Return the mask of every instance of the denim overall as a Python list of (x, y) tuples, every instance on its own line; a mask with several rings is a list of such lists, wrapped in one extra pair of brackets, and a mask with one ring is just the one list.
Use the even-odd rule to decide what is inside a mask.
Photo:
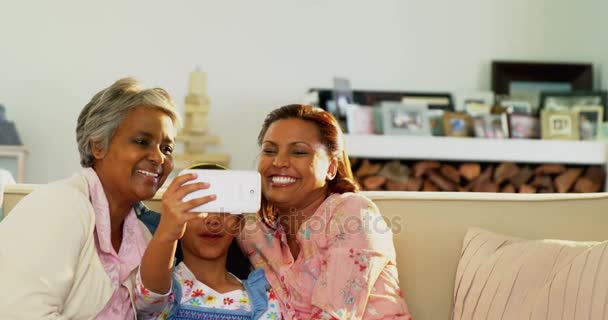
[(179, 303), (182, 297), (181, 286), (175, 277), (173, 277), (173, 288), (175, 296), (174, 302), (175, 304), (168, 316), (166, 320), (246, 320), (257, 319), (268, 309), (268, 299), (267, 292), (269, 285), (265, 276), (263, 269), (257, 269), (250, 274), (247, 280), (242, 282), (248, 295), (251, 305), (251, 311), (237, 310), (230, 310), (214, 308), (208, 308), (197, 306), (183, 305)]

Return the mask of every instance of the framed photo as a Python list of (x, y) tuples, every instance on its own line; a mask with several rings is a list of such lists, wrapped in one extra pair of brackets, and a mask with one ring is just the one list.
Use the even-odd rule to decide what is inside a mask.
[(492, 105), (488, 104), (481, 103), (475, 102), (470, 102), (466, 104), (465, 109), (464, 111), (468, 114), (473, 117), (476, 116), (481, 116), (488, 115), (491, 113)]
[(533, 110), (532, 105), (530, 101), (524, 100), (505, 100), (501, 101), (500, 105), (506, 108), (507, 112), (507, 113), (526, 114), (533, 114)]
[(576, 106), (572, 109), (578, 114), (579, 132), (579, 140), (594, 140), (598, 139), (601, 128), (603, 121), (603, 107), (599, 106)]
[(508, 115), (508, 121), (510, 136), (510, 138), (517, 139), (536, 139), (540, 138), (540, 123), (539, 118), (530, 114), (526, 113), (512, 113)]
[(495, 96), (493, 92), (489, 91), (476, 91), (472, 92), (458, 92), (454, 94), (455, 106), (455, 111), (460, 112), (466, 112), (468, 104), (478, 104), (492, 106), (495, 102)]
[(381, 104), (383, 119), (383, 130), (384, 134), (393, 135), (431, 135), (430, 131), (429, 122), (427, 114), (427, 105), (407, 105), (396, 102), (383, 102)]
[(374, 108), (369, 106), (347, 105), (346, 110), (346, 117), (347, 129), (349, 133), (356, 134), (374, 134), (376, 130), (375, 127)]
[(593, 68), (591, 63), (560, 63), (538, 62), (496, 61), (492, 61), (492, 90), (498, 95), (509, 95), (530, 100), (534, 111), (538, 108), (540, 92), (544, 91), (565, 92), (580, 90), (593, 90)]
[(600, 124), (599, 129), (598, 139), (605, 142), (608, 142), (608, 122), (604, 122)]
[(350, 80), (343, 78), (337, 78), (337, 77), (333, 79), (334, 86), (333, 90), (333, 100), (337, 109), (329, 112), (331, 112), (338, 115), (343, 118), (346, 117), (346, 111), (347, 105), (354, 104), (353, 93), (350, 84)]
[(446, 136), (463, 137), (470, 136), (471, 128), (471, 119), (469, 115), (465, 113), (449, 112), (445, 112), (443, 118), (443, 125), (444, 131)]
[(445, 134), (443, 128), (443, 123), (442, 118), (443, 120), (444, 110), (435, 109), (433, 110), (427, 110), (427, 116), (428, 116), (431, 133), (434, 136), (444, 136)]
[(541, 123), (542, 139), (578, 140), (579, 136), (578, 115), (574, 112), (563, 110), (550, 110), (546, 109), (541, 111)]
[(608, 91), (577, 91), (573, 92), (541, 92), (541, 109), (558, 110), (572, 110), (574, 106), (601, 106), (603, 110), (604, 121), (607, 121), (606, 109), (608, 106)]
[(477, 116), (472, 118), (474, 132), (476, 137), (495, 139), (504, 139), (509, 138), (509, 129), (507, 121), (507, 113), (501, 114), (492, 114)]
[[(399, 91), (382, 91), (360, 90), (352, 90), (352, 96), (355, 104), (370, 106), (375, 106), (380, 104), (384, 101), (391, 101), (401, 103), (405, 97), (407, 102), (416, 102), (415, 104), (423, 103), (429, 105), (428, 109), (437, 109), (447, 111), (454, 111), (454, 104), (452, 96), (449, 92), (421, 92)], [(337, 83), (333, 85), (337, 87), (333, 89), (321, 88), (313, 88), (309, 89), (310, 96), (318, 100), (318, 106), (325, 110), (330, 112), (338, 118), (339, 114), (337, 104), (330, 105), (329, 101), (333, 101), (338, 94), (337, 89), (346, 87)]]
[(401, 98), (401, 103), (408, 105), (413, 104), (423, 104), (427, 105), (429, 110), (434, 110), (453, 111), (455, 110), (451, 95), (452, 94), (447, 93), (415, 92), (405, 92)]

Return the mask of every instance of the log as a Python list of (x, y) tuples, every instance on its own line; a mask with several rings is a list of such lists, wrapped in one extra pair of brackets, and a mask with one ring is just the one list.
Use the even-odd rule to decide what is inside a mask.
[(518, 188), (523, 184), (527, 183), (534, 174), (534, 172), (529, 166), (525, 166), (519, 170), (517, 174), (507, 180), (516, 188)]
[(406, 185), (406, 191), (418, 191), (422, 188), (423, 182), (422, 178), (414, 177), (410, 177), (407, 182)]
[(478, 177), (480, 175), (481, 171), (481, 167), (479, 163), (463, 163), (459, 168), (459, 172), (462, 177), (463, 177), (468, 181), (472, 181)]
[(441, 175), (434, 171), (430, 171), (426, 174), (428, 175), (428, 179), (432, 181), (440, 190), (445, 191), (455, 191), (456, 189), (456, 184), (453, 182), (445, 178)]
[(501, 190), (502, 193), (515, 193), (516, 191), (515, 187), (511, 184), (506, 184)]
[(390, 179), (386, 181), (385, 187), (387, 191), (411, 191), (409, 190), (408, 189), (408, 183), (406, 182), (404, 183), (400, 181), (390, 180)]
[(536, 188), (530, 185), (526, 184), (522, 184), (519, 188), (519, 193), (536, 193)]
[(536, 176), (530, 184), (531, 185), (538, 188), (546, 188), (553, 189), (553, 181), (550, 176)]
[(436, 169), (440, 167), (440, 163), (436, 161), (420, 161), (414, 164), (414, 176), (417, 177), (421, 177), (430, 170)]
[(447, 164), (442, 164), (439, 170), (442, 176), (455, 183), (456, 184), (460, 184), (461, 177), (459, 172), (453, 165)]
[(558, 174), (562, 173), (566, 171), (566, 167), (560, 164), (542, 164), (535, 169), (535, 173), (538, 175), (543, 175)]
[(504, 162), (497, 166), (497, 167), (494, 173), (494, 180), (497, 184), (501, 184), (505, 181), (514, 176), (520, 171), (519, 167), (515, 164), (511, 162)]
[(489, 165), (484, 170), (477, 178), (469, 183), (465, 188), (469, 189), (467, 190), (475, 191), (475, 189), (479, 189), (479, 185), (480, 185), (485, 182), (490, 180), (492, 176), (493, 170), (493, 166)]
[(394, 160), (387, 163), (381, 169), (378, 174), (385, 177), (389, 180), (396, 181), (400, 182), (404, 184), (406, 183), (410, 174), (410, 170), (407, 166), (403, 164), (398, 160)]
[(373, 164), (367, 159), (365, 159), (357, 170), (355, 174), (357, 177), (362, 178), (368, 176), (377, 174), (381, 169), (382, 165), (383, 164), (377, 163), (378, 164)]
[(580, 177), (576, 182), (574, 187), (574, 191), (576, 192), (585, 193), (599, 192), (602, 186), (603, 185), (587, 177)]
[(366, 191), (367, 190), (373, 191), (382, 190), (382, 186), (386, 183), (386, 178), (381, 176), (375, 175), (374, 175), (366, 177), (363, 181), (363, 185)]
[(568, 169), (557, 177), (555, 179), (554, 183), (556, 188), (559, 193), (563, 193), (568, 192), (577, 179), (582, 173), (582, 168), (571, 168)]
[(604, 185), (606, 177), (606, 174), (603, 168), (599, 166), (589, 166), (586, 170), (584, 176), (584, 177), (589, 179), (598, 184), (600, 184), (600, 188)]
[(432, 192), (439, 191), (439, 189), (432, 181), (428, 179), (424, 179), (422, 190), (423, 191), (428, 192)]
[(539, 188), (537, 191), (537, 193), (555, 193), (555, 189), (553, 188), (546, 188), (542, 187), (544, 188)]
[(488, 180), (486, 180), (476, 185), (472, 190), (474, 192), (498, 192), (499, 189), (497, 184), (495, 182)]

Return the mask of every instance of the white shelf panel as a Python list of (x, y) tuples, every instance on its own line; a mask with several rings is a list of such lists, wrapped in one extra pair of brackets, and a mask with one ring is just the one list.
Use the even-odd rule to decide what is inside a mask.
[(446, 137), (429, 137), (386, 135), (347, 135), (345, 137), (346, 150), (349, 156), (356, 157), (376, 158), (445, 160), (458, 161), (477, 161), (498, 162), (507, 161), (529, 163), (597, 164), (606, 165), (606, 147), (604, 142), (596, 141), (539, 140), (531, 139), (493, 139)]

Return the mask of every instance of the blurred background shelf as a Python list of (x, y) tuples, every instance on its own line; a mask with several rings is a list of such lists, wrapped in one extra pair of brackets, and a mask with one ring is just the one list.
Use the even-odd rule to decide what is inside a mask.
[(23, 183), (25, 178), (25, 159), (27, 154), (27, 150), (24, 146), (18, 145), (0, 145), (0, 158), (8, 157), (15, 158), (16, 162), (17, 169), (16, 180), (19, 183)]
[(598, 141), (541, 140), (527, 139), (494, 139), (472, 138), (383, 135), (355, 135), (345, 134), (346, 149), (350, 157), (374, 159), (441, 160), (452, 161), (473, 161), (502, 162), (506, 161), (524, 163), (556, 163), (590, 165), (606, 165), (606, 146), (604, 142)]

